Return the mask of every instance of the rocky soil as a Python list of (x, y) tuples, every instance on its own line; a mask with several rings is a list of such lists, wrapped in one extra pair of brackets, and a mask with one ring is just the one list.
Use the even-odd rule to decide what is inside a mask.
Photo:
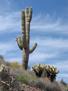
[(22, 91), (43, 91), (41, 89), (34, 87), (32, 87), (28, 85), (22, 84)]

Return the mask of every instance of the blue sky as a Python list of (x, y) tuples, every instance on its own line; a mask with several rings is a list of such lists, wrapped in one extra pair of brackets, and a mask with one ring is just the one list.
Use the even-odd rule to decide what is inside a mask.
[(68, 0), (0, 0), (0, 55), (3, 55), (7, 61), (17, 61), (21, 63), (22, 62), (21, 55), (22, 57), (21, 52), (17, 45), (16, 41), (16, 37), (20, 34), (21, 34), (21, 11), (27, 7), (28, 7), (32, 6), (33, 10), (33, 15), (31, 23), (31, 28), (30, 26), (31, 31), (30, 33), (31, 37), (30, 41), (31, 43), (30, 48), (36, 41), (38, 44), (38, 45), (36, 49), (30, 56), (29, 62), (29, 66), (32, 66), (33, 64), (42, 63), (54, 65), (58, 68), (60, 72), (57, 77), (58, 81), (59, 80), (63, 78), (67, 83), (68, 75), (68, 41)]

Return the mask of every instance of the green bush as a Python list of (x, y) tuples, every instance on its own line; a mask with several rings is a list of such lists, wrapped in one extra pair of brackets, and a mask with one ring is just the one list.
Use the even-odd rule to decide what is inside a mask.
[(27, 84), (28, 84), (29, 78), (26, 76), (17, 76), (16, 79), (22, 83)]
[(14, 69), (20, 68), (22, 66), (17, 62), (15, 61), (10, 63), (10, 67), (12, 67)]
[(32, 73), (34, 72), (22, 70), (22, 73), (15, 78), (22, 83), (29, 84), (31, 84), (29, 83), (37, 79), (35, 75)]
[(66, 91), (64, 90), (63, 90), (61, 86), (60, 86), (58, 82), (51, 82), (48, 80), (49, 81), (45, 80), (44, 82), (44, 79), (42, 80), (39, 79), (35, 81), (32, 83), (32, 86), (39, 88), (43, 91)]

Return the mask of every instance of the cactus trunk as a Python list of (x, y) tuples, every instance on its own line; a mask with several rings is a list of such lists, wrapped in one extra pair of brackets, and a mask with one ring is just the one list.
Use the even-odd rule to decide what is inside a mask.
[(29, 56), (29, 49), (23, 49), (23, 54), (22, 52), (23, 56), (23, 59), (22, 57), (23, 63), (23, 68), (26, 69), (28, 68), (28, 64)]
[(29, 54), (33, 52), (35, 49), (37, 45), (37, 43), (35, 43), (35, 45), (31, 48), (33, 49), (29, 49), (30, 45), (30, 23), (32, 16), (32, 8), (28, 8), (23, 11), (22, 12), (22, 36), (21, 36), (17, 38), (17, 43), (19, 47), (22, 51), (22, 58), (23, 64), (23, 68), (26, 69), (28, 68)]

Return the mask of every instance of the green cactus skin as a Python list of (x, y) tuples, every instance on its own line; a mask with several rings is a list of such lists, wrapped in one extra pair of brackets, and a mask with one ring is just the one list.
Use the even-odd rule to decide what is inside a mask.
[(23, 40), (22, 36), (18, 36), (20, 37), (16, 38), (17, 43), (20, 49), (23, 50)]
[(26, 9), (22, 11), (22, 20), (21, 18), (22, 22), (22, 36), (19, 36), (17, 39), (17, 43), (20, 49), (22, 50), (22, 54), (23, 66), (23, 67), (26, 71), (28, 67), (29, 55), (31, 53), (36, 49), (37, 45), (37, 43), (35, 43), (33, 47), (30, 49), (29, 50), (30, 38), (30, 24), (32, 17), (32, 8), (26, 8)]

